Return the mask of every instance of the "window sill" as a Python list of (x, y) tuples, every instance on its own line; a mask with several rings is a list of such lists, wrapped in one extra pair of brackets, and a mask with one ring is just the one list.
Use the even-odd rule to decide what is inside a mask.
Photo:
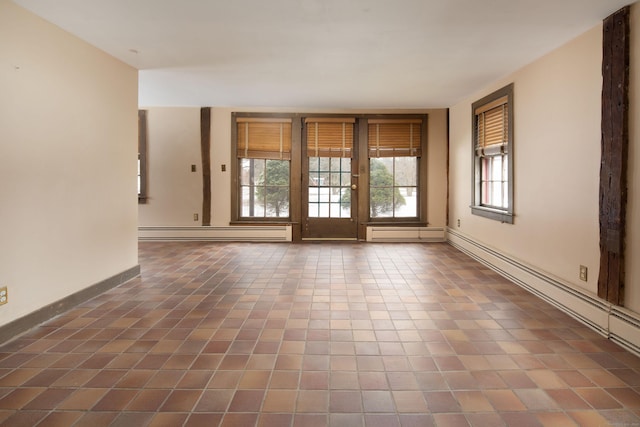
[(495, 209), (482, 206), (471, 206), (472, 214), (494, 220), (499, 221), (503, 223), (513, 224), (514, 220), (514, 216), (513, 213), (503, 210)]

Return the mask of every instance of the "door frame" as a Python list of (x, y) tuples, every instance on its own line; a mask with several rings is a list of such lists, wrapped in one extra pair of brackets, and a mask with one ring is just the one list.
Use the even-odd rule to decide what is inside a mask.
[[(359, 208), (362, 199), (360, 186), (359, 161), (360, 156), (359, 147), (361, 138), (359, 136), (359, 126), (360, 120), (352, 115), (332, 114), (312, 114), (301, 117), (301, 181), (300, 196), (301, 212), (300, 216), (301, 226), (301, 240), (357, 240), (365, 238), (360, 233), (359, 219), (361, 212)], [(350, 185), (352, 186), (351, 193), (351, 218), (337, 218), (309, 217), (309, 184), (310, 180), (307, 135), (306, 131), (308, 124), (304, 122), (309, 118), (333, 118), (337, 119), (344, 118), (355, 118), (353, 125), (353, 137), (351, 155)]]

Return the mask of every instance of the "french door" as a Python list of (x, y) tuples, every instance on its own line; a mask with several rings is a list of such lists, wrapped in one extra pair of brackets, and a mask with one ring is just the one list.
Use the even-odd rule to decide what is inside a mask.
[(357, 221), (358, 205), (358, 161), (357, 138), (354, 118), (335, 117), (305, 118), (303, 130), (302, 161), (302, 238), (310, 240), (331, 239), (356, 239), (358, 231)]

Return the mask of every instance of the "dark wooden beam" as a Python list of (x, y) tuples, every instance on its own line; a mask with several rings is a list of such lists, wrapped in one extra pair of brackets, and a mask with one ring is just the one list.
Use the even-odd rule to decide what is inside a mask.
[(138, 203), (143, 204), (147, 202), (147, 153), (148, 137), (147, 110), (138, 110), (138, 153), (140, 165), (140, 188), (138, 196)]
[[(290, 165), (291, 169), (290, 174), (291, 179), (290, 186), (291, 190), (290, 199), (290, 214), (292, 230), (292, 242), (301, 241), (302, 237), (301, 219), (302, 205), (301, 195), (302, 189), (302, 168), (300, 159), (302, 159), (302, 120), (298, 117), (293, 117), (292, 122), (291, 160)], [(237, 161), (234, 153), (234, 159)]]
[(612, 14), (603, 21), (603, 57), (602, 122), (600, 189), (600, 268), (598, 280), (598, 296), (617, 305), (624, 305), (624, 255), (625, 225), (627, 194), (627, 162), (629, 139), (628, 129), (630, 41), (629, 5)]
[(211, 107), (203, 107), (201, 110), (201, 150), (202, 164), (203, 186), (202, 226), (211, 226), (211, 173), (210, 150), (211, 113)]

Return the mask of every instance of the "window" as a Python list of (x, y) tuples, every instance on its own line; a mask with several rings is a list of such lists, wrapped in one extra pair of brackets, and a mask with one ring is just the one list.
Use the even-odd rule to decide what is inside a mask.
[(249, 118), (237, 117), (236, 122), (238, 173), (239, 188), (238, 203), (239, 217), (257, 219), (285, 219), (290, 217), (290, 170), (291, 148), (291, 119), (271, 118)]
[(508, 223), (513, 223), (513, 90), (513, 85), (509, 85), (472, 104), (473, 116), (473, 173), (472, 210), (473, 214)]
[(368, 124), (369, 184), (369, 214), (371, 219), (410, 218), (417, 219), (419, 215), (419, 165), (422, 154), (421, 143), (421, 119), (400, 120), (396, 119), (369, 119)]
[(147, 121), (147, 110), (139, 110), (138, 115), (138, 129), (139, 133), (138, 138), (138, 159), (137, 163), (138, 169), (137, 187), (138, 195), (138, 202), (143, 205), (147, 200)]

